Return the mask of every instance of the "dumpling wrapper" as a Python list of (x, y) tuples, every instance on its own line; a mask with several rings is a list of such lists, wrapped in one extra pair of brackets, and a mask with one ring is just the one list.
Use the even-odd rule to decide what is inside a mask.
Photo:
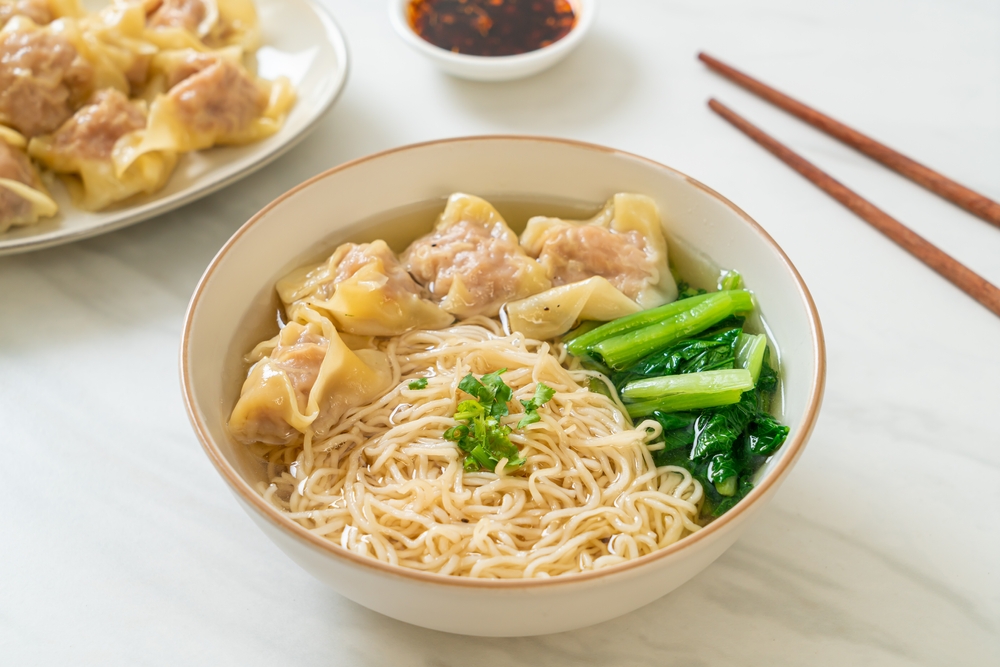
[(21, 134), (4, 126), (0, 126), (0, 234), (13, 226), (29, 225), (57, 213), (59, 207), (46, 190), (37, 172), (24, 150), (27, 142)]
[(253, 0), (147, 0), (148, 24), (146, 38), (162, 49), (189, 49), (207, 50), (230, 46), (239, 46), (249, 53), (259, 48), (262, 42), (262, 32)]
[(240, 65), (221, 55), (155, 98), (150, 105), (147, 128), (136, 134), (130, 143), (116, 147), (115, 161), (119, 171), (124, 170), (143, 154), (156, 151), (184, 153), (217, 145), (235, 145), (253, 142), (272, 135), (280, 129), (288, 111), (295, 102), (295, 93), (289, 81), (283, 77), (268, 81), (254, 77)]
[(370, 402), (390, 387), (392, 376), (390, 363), (385, 353), (372, 349), (350, 350), (330, 322), (314, 313), (308, 313), (308, 322), (289, 322), (273, 340), (257, 346), (251, 354), (251, 360), (259, 358), (250, 369), (228, 423), (229, 431), (235, 439), (247, 445), (258, 442), (275, 445), (290, 445), (306, 432), (321, 438), (351, 408)]
[(0, 28), (15, 16), (25, 16), (38, 26), (45, 25), (56, 19), (67, 16), (74, 17), (82, 16), (84, 12), (78, 0), (0, 0)]
[(56, 23), (41, 29), (25, 16), (15, 16), (0, 31), (0, 123), (10, 127), (29, 138), (54, 131), (80, 106), (90, 97), (94, 90), (95, 70), (64, 35), (58, 34), (54, 27)]
[(477, 315), (496, 316), (504, 303), (526, 297), (549, 288), (552, 284), (541, 265), (527, 255), (498, 211), (487, 201), (469, 194), (455, 193), (449, 197), (446, 207), (431, 233), (413, 242), (402, 256), (403, 263), (417, 281), (427, 288), (443, 309), (461, 318)]
[(622, 193), (615, 195), (592, 220), (569, 221), (556, 218), (538, 217), (530, 219), (521, 238), (521, 243), (531, 257), (536, 257), (556, 286), (573, 283), (596, 275), (603, 277), (644, 309), (652, 308), (676, 300), (678, 291), (668, 265), (668, 250), (655, 201), (646, 196)]
[(511, 331), (520, 333), (531, 339), (544, 340), (558, 336), (570, 330), (580, 320), (608, 321), (633, 314), (642, 310), (636, 302), (630, 299), (603, 277), (596, 276), (579, 282), (554, 287), (524, 299), (507, 303), (504, 309), (507, 325)]
[(414, 329), (439, 329), (451, 324), (454, 318), (439, 306), (424, 298), (422, 288), (416, 284), (384, 241), (378, 240), (368, 244), (344, 244), (338, 247), (326, 262), (317, 267), (303, 267), (278, 282), (276, 287), (289, 319), (297, 319), (297, 311), (304, 306), (329, 316), (340, 331), (361, 336), (397, 336)]
[(153, 193), (164, 186), (176, 164), (176, 154), (166, 151), (150, 152), (141, 156), (120, 174), (112, 158), (118, 144), (143, 128), (146, 122), (144, 104), (132, 102), (115, 89), (107, 89), (96, 94), (91, 103), (78, 111), (53, 134), (32, 139), (28, 148), (30, 155), (57, 173), (67, 175), (66, 182), (75, 204), (87, 210), (99, 210), (140, 193)]

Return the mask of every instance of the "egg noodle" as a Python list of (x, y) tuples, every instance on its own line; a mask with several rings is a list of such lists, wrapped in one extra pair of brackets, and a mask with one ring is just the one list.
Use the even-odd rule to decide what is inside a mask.
[[(581, 368), (561, 345), (505, 334), (497, 320), (474, 316), (443, 330), (418, 330), (380, 342), (393, 367), (392, 389), (370, 404), (349, 410), (337, 426), (320, 440), (307, 433), (303, 446), (282, 451), (288, 460), (269, 463), (270, 484), (260, 484), (264, 498), (307, 529), (355, 553), (414, 570), (440, 574), (485, 578), (547, 577), (602, 568), (654, 552), (699, 529), (696, 522), (703, 488), (683, 467), (654, 467), (648, 443), (661, 433), (657, 422), (645, 421), (633, 428), (613, 399), (588, 389), (588, 383), (599, 374)], [(519, 399), (529, 400), (540, 381), (556, 391), (539, 411), (540, 421), (519, 429), (514, 426), (524, 413), (514, 412), (503, 420), (514, 429), (510, 437), (527, 462), (520, 468), (505, 471), (503, 459), (494, 471), (464, 472), (464, 453), (441, 435), (452, 425), (457, 403), (468, 398), (457, 386), (470, 371), (477, 376), (505, 368), (502, 378), (513, 390), (512, 410), (520, 410)], [(428, 378), (425, 388), (409, 388), (410, 380)]]

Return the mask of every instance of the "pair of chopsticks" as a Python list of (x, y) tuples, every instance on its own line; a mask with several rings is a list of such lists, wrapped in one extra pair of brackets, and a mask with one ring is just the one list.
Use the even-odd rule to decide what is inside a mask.
[[(715, 99), (708, 102), (711, 109), (835, 199), (995, 314), (1000, 316), (1000, 289), (782, 144)], [(1000, 204), (959, 184), (853, 129), (704, 53), (697, 57), (713, 70), (775, 105), (914, 181), (922, 186), (1000, 228)]]

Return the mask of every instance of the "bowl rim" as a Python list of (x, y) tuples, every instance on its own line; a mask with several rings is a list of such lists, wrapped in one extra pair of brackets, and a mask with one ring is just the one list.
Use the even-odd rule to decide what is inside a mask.
[(544, 47), (519, 54), (503, 56), (485, 56), (456, 53), (436, 45), (420, 37), (411, 27), (406, 17), (406, 8), (412, 0), (389, 0), (389, 9), (390, 21), (397, 34), (409, 45), (429, 57), (465, 67), (475, 68), (485, 71), (499, 71), (544, 59), (555, 58), (560, 54), (573, 49), (589, 31), (595, 19), (598, 0), (568, 0), (579, 14), (577, 21), (564, 37)]
[[(655, 161), (632, 153), (592, 143), (555, 137), (524, 135), (474, 135), (427, 141), (396, 147), (351, 160), (326, 170), (293, 187), (266, 205), (239, 228), (226, 242), (211, 261), (195, 288), (185, 314), (181, 335), (179, 360), (182, 395), (189, 419), (203, 449), (219, 473), (243, 502), (272, 524), (305, 546), (374, 570), (378, 573), (425, 583), (488, 589), (516, 589), (566, 586), (624, 574), (663, 559), (681, 550), (691, 548), (731, 526), (788, 474), (800, 455), (814, 428), (823, 396), (826, 376), (825, 338), (815, 303), (800, 274), (785, 253), (763, 227), (741, 209), (720, 194), (684, 173)], [(336, 173), (392, 154), (448, 144), (472, 143), (484, 141), (552, 143), (610, 154), (642, 162), (680, 177), (730, 208), (764, 240), (778, 256), (795, 283), (800, 297), (808, 313), (815, 368), (802, 424), (783, 447), (787, 449), (774, 470), (732, 509), (700, 530), (668, 546), (635, 559), (596, 570), (548, 578), (512, 579), (480, 579), (437, 574), (397, 566), (354, 553), (331, 541), (314, 534), (265, 501), (228, 462), (213, 440), (197, 409), (190, 374), (190, 348), (193, 319), (204, 290), (216, 269), (242, 236), (288, 198)]]

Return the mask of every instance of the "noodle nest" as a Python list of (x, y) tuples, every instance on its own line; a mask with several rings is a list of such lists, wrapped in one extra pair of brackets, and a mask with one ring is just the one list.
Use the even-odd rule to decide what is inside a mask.
[[(650, 420), (633, 427), (611, 398), (587, 388), (592, 379), (604, 377), (581, 368), (559, 345), (505, 334), (496, 320), (476, 316), (441, 331), (414, 331), (379, 343), (392, 362), (393, 388), (372, 404), (353, 409), (320, 442), (306, 435), (303, 445), (269, 451), (269, 484), (261, 484), (264, 498), (307, 529), (355, 553), (398, 566), (437, 574), (500, 579), (547, 577), (592, 570), (634, 559), (669, 545), (696, 530), (702, 487), (683, 467), (654, 467), (648, 442), (660, 434), (660, 425)], [(503, 420), (514, 429), (510, 437), (527, 462), (520, 468), (473, 472), (463, 471), (464, 453), (441, 435), (453, 425), (457, 403), (468, 398), (457, 386), (468, 372), (477, 376), (504, 368), (503, 381), (513, 389), (512, 414)], [(553, 398), (538, 410), (541, 420), (518, 430), (520, 399), (529, 400), (540, 381), (555, 390)], [(428, 378), (425, 389), (409, 389), (410, 380)]]

